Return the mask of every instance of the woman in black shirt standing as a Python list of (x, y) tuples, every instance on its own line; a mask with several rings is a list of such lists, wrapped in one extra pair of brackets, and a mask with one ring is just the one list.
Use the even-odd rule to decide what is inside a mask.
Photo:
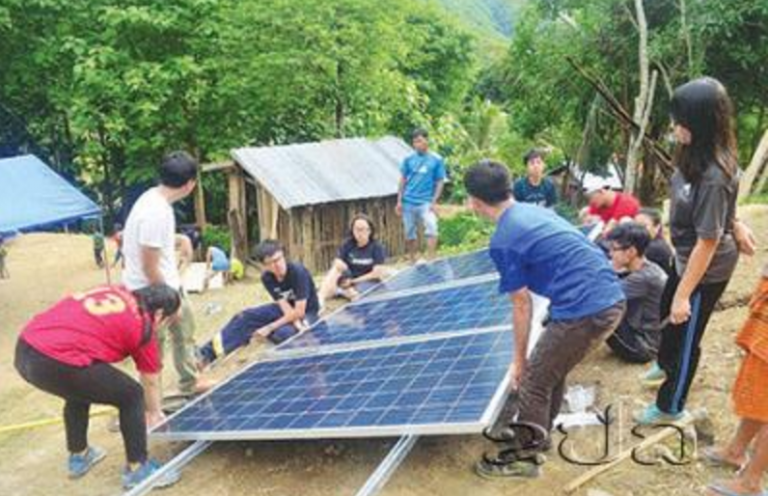
[(670, 190), (671, 199), (670, 220), (671, 239), (676, 252), (675, 263), (676, 269), (669, 279), (662, 305), (662, 317), (668, 317), (668, 325), (663, 329), (658, 361), (666, 376), (655, 402), (634, 417), (638, 423), (645, 424), (678, 420), (684, 415), (684, 407), (698, 364), (701, 340), (715, 305), (723, 293), (733, 273), (739, 257), (739, 248), (734, 236), (739, 174), (732, 104), (724, 86), (712, 78), (701, 78), (685, 84), (676, 89), (671, 102), (671, 114), (677, 146), (674, 157), (675, 171), (671, 179)]

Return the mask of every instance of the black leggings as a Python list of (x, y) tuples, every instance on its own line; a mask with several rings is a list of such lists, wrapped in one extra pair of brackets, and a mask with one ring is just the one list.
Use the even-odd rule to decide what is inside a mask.
[(14, 365), (22, 377), (31, 384), (42, 390), (65, 399), (64, 416), (68, 451), (72, 453), (83, 452), (88, 446), (87, 435), (90, 407), (92, 403), (112, 405), (119, 409), (121, 430), (129, 463), (143, 463), (147, 458), (147, 437), (143, 389), (140, 384), (122, 372), (108, 364), (96, 363), (86, 367), (77, 367), (65, 364), (43, 354), (26, 343), (23, 339), (18, 339)]

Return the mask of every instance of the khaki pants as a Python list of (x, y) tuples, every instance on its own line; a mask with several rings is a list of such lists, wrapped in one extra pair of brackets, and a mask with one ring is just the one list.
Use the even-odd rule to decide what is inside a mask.
[(170, 325), (158, 329), (158, 339), (163, 358), (167, 355), (167, 348), (169, 337), (172, 348), (174, 365), (179, 377), (179, 391), (184, 394), (193, 392), (197, 379), (197, 373), (195, 357), (195, 342), (194, 338), (195, 328), (194, 315), (189, 300), (182, 293), (180, 314), (179, 319)]

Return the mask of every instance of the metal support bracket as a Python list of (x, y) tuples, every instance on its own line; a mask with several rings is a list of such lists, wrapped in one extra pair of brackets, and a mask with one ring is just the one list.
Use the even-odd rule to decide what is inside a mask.
[(401, 437), (377, 468), (373, 474), (369, 477), (365, 484), (356, 494), (356, 496), (373, 496), (379, 493), (416, 444), (419, 436), (411, 434)]

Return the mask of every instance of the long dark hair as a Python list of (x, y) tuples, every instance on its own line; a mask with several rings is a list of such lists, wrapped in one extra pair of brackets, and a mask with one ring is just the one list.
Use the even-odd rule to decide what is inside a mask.
[(154, 315), (157, 310), (161, 310), (164, 317), (175, 314), (179, 309), (181, 305), (181, 298), (179, 292), (166, 284), (153, 284), (144, 288), (134, 291), (133, 294), (137, 301), (143, 320), (143, 333), (141, 346), (147, 343), (151, 338), (154, 322)]
[(359, 220), (363, 220), (368, 224), (370, 231), (369, 239), (369, 243), (375, 242), (376, 236), (376, 229), (373, 222), (369, 216), (363, 213), (356, 213), (353, 217), (349, 225), (349, 238), (353, 241), (355, 241), (354, 232), (354, 227), (355, 223)]
[(704, 77), (689, 82), (677, 88), (672, 98), (670, 111), (673, 121), (689, 130), (691, 134), (691, 143), (687, 145), (679, 143), (674, 153), (674, 163), (689, 183), (698, 183), (706, 169), (712, 164), (717, 164), (730, 179), (737, 173), (737, 147), (734, 126), (734, 111), (732, 102), (724, 86), (718, 80), (708, 77)]

